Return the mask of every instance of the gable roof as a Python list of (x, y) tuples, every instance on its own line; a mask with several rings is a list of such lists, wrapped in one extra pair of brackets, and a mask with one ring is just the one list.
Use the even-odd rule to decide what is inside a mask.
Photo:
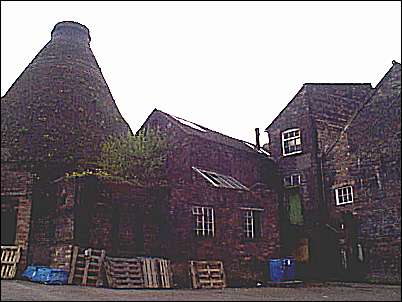
[(331, 89), (338, 87), (344, 87), (356, 89), (362, 91), (366, 96), (369, 91), (373, 89), (370, 83), (304, 83), (303, 85), (291, 100), (281, 111), (272, 121), (265, 129), (266, 132), (281, 116), (292, 103), (301, 95), (306, 94), (303, 98), (310, 104), (311, 100), (315, 98), (308, 94), (314, 88), (316, 90), (321, 90), (324, 92)]
[[(346, 124), (341, 132), (338, 137), (329, 148), (325, 150), (324, 155), (326, 155), (332, 151), (334, 147), (338, 144), (340, 140), (346, 132), (354, 128), (355, 124), (358, 119), (364, 119), (364, 116), (362, 114), (364, 110), (370, 110), (370, 106), (375, 106), (374, 102), (385, 102), (389, 106), (390, 103), (398, 101), (398, 99), (400, 103), (401, 97), (401, 64), (395, 61), (392, 61), (392, 66), (383, 77), (373, 90), (367, 97), (358, 109), (354, 113), (353, 115)], [(394, 85), (391, 85), (390, 93), (385, 93), (381, 90), (387, 82), (394, 82)]]
[(157, 114), (165, 118), (177, 127), (186, 133), (186, 134), (196, 136), (203, 139), (211, 141), (231, 147), (244, 152), (251, 153), (258, 155), (262, 155), (267, 158), (269, 156), (268, 152), (262, 149), (258, 150), (255, 149), (255, 145), (245, 141), (234, 138), (228, 136), (212, 130), (196, 123), (194, 123), (185, 119), (169, 114), (157, 109), (154, 109), (150, 116), (149, 116), (140, 129), (142, 129), (147, 122), (149, 118), (153, 115)]

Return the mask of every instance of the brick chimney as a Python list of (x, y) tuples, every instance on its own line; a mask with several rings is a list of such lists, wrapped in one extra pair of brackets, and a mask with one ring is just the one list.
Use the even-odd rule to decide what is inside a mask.
[(256, 140), (256, 147), (255, 147), (258, 151), (260, 148), (260, 135), (259, 128), (255, 128)]
[(78, 42), (89, 43), (91, 39), (90, 37), (89, 30), (87, 27), (79, 23), (72, 21), (63, 21), (56, 24), (53, 29), (51, 33), (52, 40), (60, 39), (61, 40), (68, 40), (71, 42)]

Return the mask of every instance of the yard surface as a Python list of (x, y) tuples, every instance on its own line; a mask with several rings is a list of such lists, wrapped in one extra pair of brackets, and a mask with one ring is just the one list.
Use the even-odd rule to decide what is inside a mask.
[(71, 301), (83, 300), (90, 301), (90, 300), (107, 301), (113, 300), (138, 301), (209, 301), (288, 301), (401, 301), (401, 285), (379, 285), (356, 283), (315, 283), (307, 284), (294, 288), (261, 287), (257, 288), (227, 288), (220, 290), (164, 289), (159, 290), (141, 289), (124, 290), (66, 285), (65, 286), (47, 285), (40, 284), (27, 281), (13, 280), (1, 280), (1, 301), (47, 300), (54, 301), (58, 300)]

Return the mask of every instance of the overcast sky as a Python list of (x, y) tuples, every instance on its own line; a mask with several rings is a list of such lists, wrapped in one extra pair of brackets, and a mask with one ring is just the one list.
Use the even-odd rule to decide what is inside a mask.
[[(50, 39), (51, 31), (57, 22), (69, 20), (85, 24), (89, 29), (92, 40), (90, 45), (120, 111), (133, 130), (137, 130), (154, 108), (186, 119), (227, 135), (255, 143), (254, 127), (265, 129), (294, 96), (304, 83), (344, 83), (348, 82), (377, 84), (392, 65), (392, 59), (401, 62), (401, 2), (248, 2), (46, 2), (17, 2), (1, 1), (1, 95), (3, 96), (20, 74)], [(261, 142), (267, 142), (266, 135), (262, 131)]]

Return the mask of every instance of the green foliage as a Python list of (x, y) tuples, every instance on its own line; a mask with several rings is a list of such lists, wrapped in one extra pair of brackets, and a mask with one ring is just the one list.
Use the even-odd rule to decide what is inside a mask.
[(135, 135), (129, 133), (125, 136), (111, 136), (107, 141), (102, 144), (101, 154), (98, 163), (99, 168), (105, 173), (131, 182), (137, 185), (148, 187), (155, 186), (166, 185), (166, 180), (165, 169), (166, 153), (168, 146), (167, 140), (161, 134), (158, 130), (148, 129), (143, 129)]

